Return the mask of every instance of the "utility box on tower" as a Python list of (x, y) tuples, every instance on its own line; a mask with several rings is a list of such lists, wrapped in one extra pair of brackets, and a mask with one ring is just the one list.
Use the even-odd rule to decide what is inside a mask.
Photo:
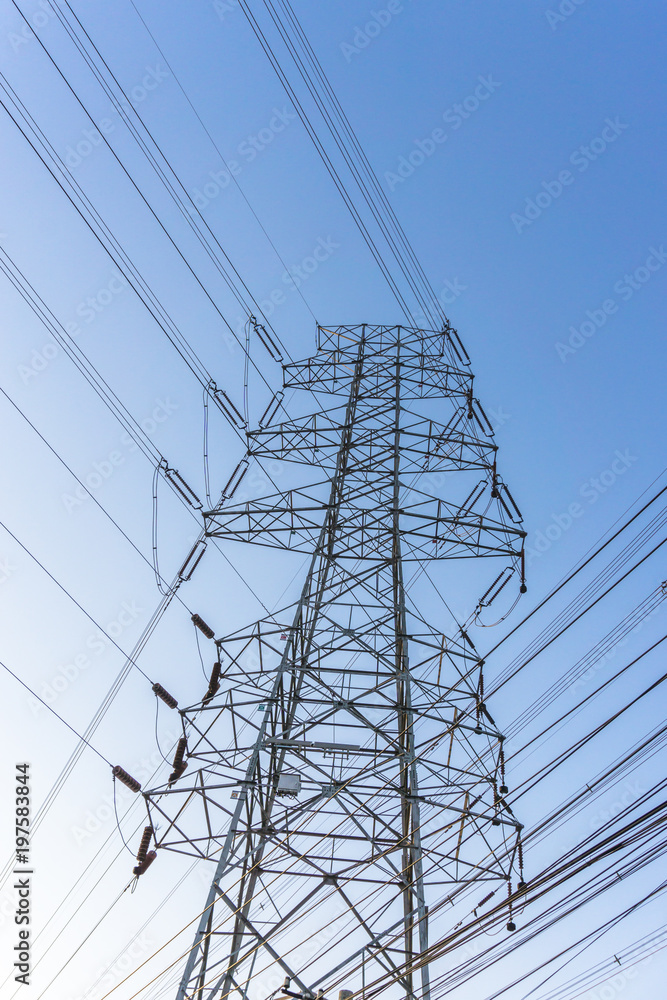
[(301, 790), (301, 779), (299, 773), (289, 772), (284, 772), (279, 775), (277, 785), (277, 795), (283, 797), (296, 797)]

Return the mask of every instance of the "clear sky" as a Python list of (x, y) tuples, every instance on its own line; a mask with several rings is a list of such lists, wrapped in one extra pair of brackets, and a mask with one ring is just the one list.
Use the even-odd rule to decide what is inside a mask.
[[(476, 389), (496, 430), (502, 472), (525, 516), (529, 591), (509, 622), (475, 637), (486, 650), (546, 594), (624, 514), (664, 485), (664, 302), (667, 262), (665, 203), (665, 6), (657, 0), (393, 0), (298, 3), (294, 8), (436, 293), (472, 357)], [(200, 215), (294, 359), (315, 351), (315, 324), (406, 321), (236, 0), (79, 2), (0, 0), (0, 256), (11, 260), (160, 452), (203, 497), (203, 387), (22, 133), (13, 94), (154, 298), (172, 340), (184, 337), (209, 375), (242, 408), (244, 313), (56, 15), (63, 9), (89, 50), (91, 40)], [(7, 278), (0, 272), (3, 351), (0, 406), (3, 429), (0, 561), (1, 659), (81, 733), (86, 729), (160, 600), (151, 564), (153, 467)], [(198, 912), (205, 895), (206, 871), (192, 873), (145, 930), (141, 926), (186, 871), (186, 861), (169, 854), (94, 928), (129, 880), (133, 862), (115, 827), (109, 766), (87, 749), (34, 838), (35, 962), (51, 944), (21, 997), (37, 998), (90, 932), (91, 936), (45, 995), (56, 1000), (98, 1000)], [(184, 586), (137, 662), (186, 704), (201, 698), (202, 668), (189, 614), (196, 610), (222, 635), (277, 605), (302, 563), (290, 557), (269, 576), (260, 550), (210, 548), (191, 582)], [(667, 577), (659, 552), (592, 614), (498, 694), (493, 713), (502, 729)], [(0, 792), (10, 802), (15, 761), (31, 763), (34, 809), (44, 800), (78, 742), (65, 726), (2, 671), (4, 748)], [(91, 741), (105, 758), (147, 777), (158, 764), (154, 698), (144, 677), (132, 670)], [(661, 688), (525, 801), (524, 821), (529, 827), (665, 717)], [(646, 760), (535, 849), (534, 869), (545, 865), (658, 780), (655, 760)], [(516, 783), (661, 676), (659, 650), (528, 760), (516, 760)], [(636, 900), (658, 882), (655, 864), (620, 892), (523, 949), (517, 967), (526, 970), (605, 916)], [(158, 501), (159, 556), (162, 573), (171, 580), (197, 536), (198, 524), (161, 482)], [(537, 997), (661, 924), (658, 902), (565, 969)], [(217, 495), (242, 454), (242, 444), (219, 414), (212, 411), (209, 431), (211, 494)], [(589, 989), (590, 997), (659, 997), (665, 954), (660, 951), (631, 978)], [(256, 420), (280, 382), (280, 369), (255, 341), (249, 391), (250, 416)], [(665, 613), (661, 606), (608, 662), (624, 663), (663, 634)], [(560, 608), (553, 607), (488, 661), (492, 680)], [(3, 971), (15, 940), (11, 881), (0, 892)], [(123, 832), (134, 849), (142, 816), (127, 794), (118, 805)], [(171, 745), (179, 730), (165, 707), (157, 724), (162, 748)], [(574, 702), (568, 693), (525, 733), (530, 737)], [(144, 969), (111, 995), (126, 1000), (150, 977)], [(9, 809), (0, 836), (2, 864), (13, 853)], [(467, 988), (481, 1000), (499, 986), (489, 974)], [(442, 591), (456, 605), (456, 573), (443, 569)], [(174, 960), (189, 945), (189, 931), (163, 954)], [(518, 1000), (540, 981), (538, 976), (505, 994)], [(259, 474), (247, 486), (250, 496), (270, 491)], [(76, 483), (83, 479), (116, 526)], [(268, 31), (264, 4), (250, 5)], [(333, 145), (308, 101), (318, 133)]]

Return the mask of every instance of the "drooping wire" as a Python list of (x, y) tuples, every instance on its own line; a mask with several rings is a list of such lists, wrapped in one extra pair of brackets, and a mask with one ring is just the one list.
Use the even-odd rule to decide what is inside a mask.
[(155, 740), (158, 751), (164, 762), (169, 766), (171, 762), (167, 759), (161, 749), (158, 726), (159, 719), (160, 699), (156, 696), (155, 700), (156, 704), (155, 723)]
[[(616, 649), (630, 633), (638, 629), (643, 621), (656, 612), (667, 597), (667, 588), (658, 587), (636, 608), (619, 623), (581, 658), (550, 685), (548, 689), (531, 703), (512, 723), (510, 727), (505, 729), (505, 739), (510, 739), (521, 731), (569, 688), (573, 691), (577, 681), (581, 677), (612, 650)], [(621, 675), (617, 673), (614, 678)], [(598, 690), (605, 686), (606, 682)]]
[(153, 476), (152, 493), (152, 544), (153, 566), (156, 583), (159, 590), (164, 596), (168, 591), (164, 588), (159, 568), (158, 547), (158, 487), (160, 476), (160, 463), (155, 468)]
[(201, 667), (203, 677), (208, 683), (209, 677), (206, 671), (202, 654), (199, 636), (199, 629), (193, 625), (197, 649)]
[[(154, 568), (153, 562), (143, 553), (101, 503), (95, 495), (76, 474), (57, 451), (30, 420), (25, 413), (0, 385), (0, 392), (17, 412), (41, 441), (91, 499), (97, 507), (126, 540), (132, 548), (149, 567)], [(189, 614), (192, 613), (179, 595), (177, 599)], [(161, 582), (165, 588), (164, 593), (169, 589), (165, 579), (161, 577)]]
[(249, 426), (249, 373), (250, 351), (250, 334), (254, 317), (250, 317), (246, 322), (244, 329), (245, 331), (245, 346), (244, 365), (243, 388), (243, 412), (246, 428)]
[(208, 509), (212, 509), (212, 503), (210, 487), (209, 448), (209, 405), (210, 382), (208, 386), (203, 389), (203, 466), (205, 490), (205, 495)]
[(116, 826), (123, 845), (130, 855), (134, 858), (135, 854), (128, 845), (124, 837), (121, 827), (117, 809), (116, 786), (116, 779), (113, 775), (113, 799), (114, 813), (116, 822)]

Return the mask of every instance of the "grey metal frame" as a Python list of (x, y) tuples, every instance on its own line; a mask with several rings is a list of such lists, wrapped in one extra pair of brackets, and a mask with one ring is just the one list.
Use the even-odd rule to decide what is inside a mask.
[[(496, 448), (488, 421), (473, 394), (473, 379), (454, 332), (363, 325), (320, 330), (317, 356), (284, 368), (284, 385), (344, 396), (344, 408), (328, 406), (295, 421), (277, 419), (249, 434), (249, 456), (305, 463), (323, 469), (326, 477), (316, 485), (238, 504), (232, 495), (205, 516), (206, 535), (313, 553), (300, 598), (291, 609), (217, 641), (223, 683), (216, 696), (181, 711), (188, 742), (188, 771), (178, 782), (145, 793), (158, 847), (214, 861), (216, 869), (177, 994), (178, 1000), (256, 995), (249, 987), (262, 961), (279, 968), (306, 997), (330, 993), (341, 984), (360, 990), (372, 967), (387, 978), (387, 996), (429, 1000), (429, 892), (485, 880), (512, 881), (521, 829), (504, 794), (502, 738), (483, 700), (483, 664), (464, 629), (452, 638), (426, 624), (407, 604), (404, 563), (492, 556), (520, 575), (524, 534), (518, 510), (496, 471)], [(409, 474), (478, 469), (483, 479), (466, 504), (447, 502), (406, 482)], [(314, 928), (334, 935), (336, 961), (304, 955), (304, 933)], [(443, 403), (454, 411), (445, 423), (414, 412), (421, 399)], [(286, 800), (279, 795), (280, 774), (299, 775), (300, 792)], [(339, 899), (352, 929), (345, 932), (330, 912), (333, 899)], [(288, 881), (296, 896), (285, 903), (281, 894)]]

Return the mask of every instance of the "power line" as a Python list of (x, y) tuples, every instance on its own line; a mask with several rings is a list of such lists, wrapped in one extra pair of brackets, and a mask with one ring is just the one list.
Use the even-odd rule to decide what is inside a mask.
[[(235, 284), (235, 280), (239, 282), (253, 304), (253, 309), (263, 315), (261, 309), (185, 188), (152, 133), (130, 100), (113, 72), (70, 5), (66, 3), (67, 7), (93, 51), (124, 99), (119, 101), (72, 26), (67, 20), (58, 4), (54, 2), (53, 9), (60, 22), (98, 82), (127, 126), (145, 157), (180, 210), (183, 217), (192, 230), (243, 309), (249, 317), (253, 311), (244, 299)], [(102, 134), (103, 141), (184, 263), (188, 268), (209, 301), (239, 345), (244, 349), (240, 339), (220, 310), (214, 297), (209, 293), (120, 159), (106, 137)], [(93, 126), (94, 120), (40, 39), (40, 45)], [(133, 118), (138, 121), (160, 157), (159, 163), (133, 123)], [(224, 256), (226, 263), (233, 271), (234, 279), (229, 276), (225, 267), (220, 260), (217, 251)], [(27, 23), (16, 1), (11, 1)], [(199, 224), (203, 225), (207, 235), (202, 233)], [(210, 240), (216, 245), (218, 251), (213, 250)]]
[[(173, 78), (215, 150), (234, 184), (245, 202), (282, 266), (288, 271), (289, 269), (287, 265), (253, 207), (233, 171), (230, 170), (227, 162), (221, 150), (207, 127), (177, 75), (172, 64), (167, 57), (163, 49), (159, 44), (143, 16), (136, 6), (134, 0), (130, 0), (131, 5), (169, 70)], [(313, 319), (318, 322), (300, 287), (295, 285), (296, 291)]]
[(493, 695), (518, 674), (523, 669), (594, 607), (647, 560), (667, 542), (667, 536), (655, 546), (601, 594), (596, 597), (584, 610), (579, 612), (564, 625), (553, 635), (543, 642), (536, 651), (520, 661), (517, 665), (507, 669), (502, 677), (495, 685), (489, 693)]
[(20, 547), (40, 568), (49, 578), (85, 616), (108, 640), (139, 673), (153, 686), (154, 682), (136, 662), (122, 648), (116, 641), (79, 602), (73, 595), (47, 568), (34, 554), (11, 530), (1, 519), (0, 525)]
[(307, 132), (323, 162), (326, 169), (342, 197), (364, 240), (377, 263), (405, 317), (410, 319), (410, 311), (404, 298), (389, 271), (376, 244), (347, 191), (296, 93), (284, 73), (257, 21), (244, 0), (240, 0), (241, 7), (247, 18), (254, 33), (295, 107)]
[[(403, 272), (417, 300), (421, 304), (431, 324), (447, 323), (447, 319), (438, 300), (394, 211), (334, 91), (301, 26), (289, 0), (285, 0), (281, 4), (296, 35), (298, 45), (305, 53), (307, 65), (302, 60), (273, 2), (264, 0), (264, 4), (317, 108), (355, 180), (362, 196), (379, 227), (399, 267)], [(340, 133), (336, 121), (342, 126), (344, 137)], [(327, 103), (332, 107), (333, 115), (327, 109)], [(398, 245), (395, 240), (392, 228), (398, 237)], [(361, 169), (356, 165), (355, 158), (359, 161)]]
[[(0, 392), (20, 415), (36, 435), (93, 501), (97, 507), (126, 540), (132, 548), (149, 567), (153, 570), (153, 564), (100, 502), (95, 495), (76, 474), (57, 451), (30, 420), (25, 413), (0, 385)], [(191, 610), (177, 593), (176, 598), (191, 615)], [(168, 587), (166, 580), (161, 577), (162, 583)]]
[(57, 713), (53, 707), (43, 700), (32, 688), (7, 666), (4, 662), (0, 661), (0, 666), (20, 684), (37, 700), (45, 707), (64, 725), (79, 739), (80, 743), (84, 744), (101, 758), (107, 764), (111, 767), (113, 767), (110, 761), (64, 719)]
[(638, 511), (624, 523), (608, 540), (598, 547), (581, 564), (577, 565), (557, 587), (550, 591), (547, 595), (538, 605), (504, 636), (500, 640), (486, 655), (487, 659), (494, 652), (531, 618), (592, 561), (646, 510), (661, 496), (667, 491), (667, 485), (660, 490)]

